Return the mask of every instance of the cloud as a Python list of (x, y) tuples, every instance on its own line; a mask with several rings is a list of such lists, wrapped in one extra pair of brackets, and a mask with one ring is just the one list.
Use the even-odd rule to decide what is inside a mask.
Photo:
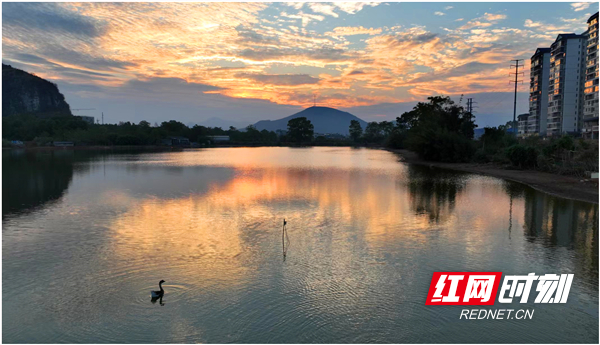
[(354, 14), (360, 11), (366, 6), (370, 7), (374, 7), (379, 5), (379, 3), (375, 2), (334, 2), (333, 4), (339, 9), (345, 13)]
[(579, 2), (577, 3), (571, 3), (571, 8), (572, 6), (573, 10), (577, 12), (580, 11), (587, 9), (590, 5), (592, 3), (588, 2)]
[(314, 12), (338, 18), (336, 17), (340, 16), (335, 12), (336, 7), (332, 4), (322, 3), (307, 3), (308, 7)]
[[(7, 64), (15, 65), (24, 70), (30, 70), (32, 66), (35, 66), (44, 69), (46, 73), (59, 74), (62, 76), (66, 76), (81, 79), (99, 78), (104, 79), (112, 77), (112, 75), (107, 73), (101, 73), (82, 69), (67, 67), (60, 64), (49, 61), (36, 55), (24, 53), (17, 53), (15, 54), (11, 54), (7, 57), (3, 57), (3, 61)], [(24, 66), (20, 65), (24, 63)]]
[(534, 21), (530, 19), (526, 19), (524, 23), (524, 26), (529, 28), (533, 28), (542, 27), (544, 24), (541, 22), (534, 22)]
[(349, 14), (354, 14), (360, 12), (363, 8), (367, 6), (374, 7), (379, 5), (379, 3), (359, 2), (339, 2), (327, 3), (319, 2), (317, 3), (308, 3), (306, 4), (313, 12), (337, 18), (340, 14), (336, 11), (340, 11)]
[[(561, 32), (580, 32), (585, 29), (585, 19), (548, 17), (533, 12), (524, 25), (494, 25), (507, 18), (505, 13), (486, 13), (474, 18), (461, 29), (434, 30), (431, 24), (420, 26), (406, 23), (401, 26), (395, 17), (380, 16), (376, 27), (368, 27), (358, 13), (378, 3), (212, 3), (97, 3), (3, 4), (3, 57), (6, 61), (68, 87), (68, 97), (94, 94), (100, 98), (107, 94), (124, 101), (128, 97), (149, 101), (164, 93), (173, 103), (189, 104), (191, 114), (205, 103), (215, 104), (215, 109), (235, 102), (237, 114), (249, 101), (261, 106), (282, 105), (308, 105), (316, 89), (330, 105), (345, 107), (418, 100), (435, 93), (466, 92), (470, 90), (509, 90), (505, 64), (497, 65), (514, 58), (529, 58), (537, 46), (547, 45), (552, 38), (549, 29), (565, 28)], [(390, 3), (390, 10), (418, 5)], [(44, 23), (32, 23), (25, 10), (33, 17), (43, 19)], [(440, 5), (439, 10), (444, 14), (451, 6)], [(550, 27), (539, 19), (555, 25)]]
[(474, 28), (480, 28), (489, 27), (495, 24), (499, 21), (507, 18), (507, 16), (503, 14), (494, 14), (486, 13), (482, 16), (474, 19), (468, 22), (459, 28), (459, 30), (466, 30)]
[(85, 16), (63, 10), (58, 4), (50, 3), (28, 3), (8, 2), (2, 4), (2, 15), (3, 29), (9, 32), (13, 31), (16, 27), (29, 31), (36, 29), (46, 32), (61, 32), (79, 36), (84, 36), (92, 38), (98, 37), (104, 33), (105, 27), (101, 22)]
[(497, 21), (502, 20), (507, 18), (507, 16), (503, 14), (495, 14), (485, 13), (483, 17), (485, 20), (492, 21)]
[(448, 10), (449, 10), (453, 8), (453, 6), (447, 6), (443, 9)]
[(305, 3), (301, 2), (286, 2), (285, 5), (292, 7), (298, 10), (299, 10), (303, 7)]
[(40, 52), (46, 57), (53, 60), (63, 62), (68, 62), (68, 64), (99, 71), (108, 71), (114, 69), (124, 69), (137, 66), (137, 64), (131, 61), (122, 61), (110, 58), (99, 56), (93, 56), (86, 53), (68, 49), (60, 46), (51, 46), (40, 49)]
[(440, 16), (444, 16), (446, 14), (444, 13), (439, 11), (436, 11), (435, 13), (434, 11), (434, 15)]
[(441, 73), (436, 73), (426, 74), (418, 77), (407, 82), (407, 84), (426, 83), (448, 78), (452, 77), (463, 76), (470, 74), (478, 73), (484, 71), (499, 67), (497, 64), (482, 63), (474, 61), (475, 62), (470, 62), (451, 69), (448, 69)]
[(326, 33), (326, 35), (337, 35), (341, 36), (362, 35), (376, 35), (382, 32), (382, 28), (365, 28), (360, 26), (358, 27), (338, 27), (334, 28), (333, 32)]
[[(376, 38), (379, 43), (383, 43), (390, 49), (399, 48), (406, 49), (421, 45), (432, 41), (438, 37), (438, 34), (426, 31), (420, 30), (410, 30), (406, 32), (397, 33), (393, 35), (383, 35)], [(370, 42), (376, 42), (374, 39)]]
[(260, 45), (274, 45), (280, 42), (277, 36), (268, 36), (260, 33), (250, 28), (246, 27), (242, 25), (238, 25), (236, 28), (239, 37), (238, 42), (242, 42), (245, 44), (250, 43)]
[(325, 17), (320, 15), (310, 14), (301, 11), (296, 14), (289, 14), (285, 12), (281, 12), (280, 16), (293, 19), (297, 19), (301, 21), (303, 27), (305, 27), (312, 21), (322, 21), (326, 18)]
[(524, 23), (524, 27), (533, 29), (541, 33), (554, 36), (561, 33), (570, 32), (579, 32), (585, 30), (587, 26), (586, 22), (588, 15), (578, 18), (568, 19), (564, 18), (560, 18), (560, 22), (556, 21), (552, 24), (539, 21), (535, 21), (530, 19), (526, 19)]
[(258, 82), (262, 84), (266, 84), (282, 86), (294, 86), (311, 84), (315, 84), (319, 82), (319, 79), (306, 74), (294, 74), (296, 75), (288, 74), (283, 75), (269, 74), (257, 74), (239, 73), (235, 75), (238, 78), (242, 78), (252, 80)]
[(222, 88), (211, 85), (193, 82), (189, 82), (180, 78), (159, 78), (155, 77), (142, 80), (138, 79), (132, 79), (123, 84), (121, 88), (134, 90), (137, 92), (148, 94), (175, 94), (179, 95), (188, 94), (194, 94), (222, 90)]

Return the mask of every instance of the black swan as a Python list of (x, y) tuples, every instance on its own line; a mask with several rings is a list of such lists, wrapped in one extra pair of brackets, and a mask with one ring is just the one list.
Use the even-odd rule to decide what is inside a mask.
[(160, 290), (158, 291), (151, 291), (151, 296), (154, 298), (162, 297), (164, 294), (164, 289), (162, 287), (162, 283), (166, 282), (163, 280), (162, 279), (159, 283), (159, 286)]

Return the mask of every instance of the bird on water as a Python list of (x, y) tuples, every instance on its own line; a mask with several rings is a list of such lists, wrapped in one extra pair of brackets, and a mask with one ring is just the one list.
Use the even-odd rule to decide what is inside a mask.
[(158, 291), (151, 291), (151, 296), (154, 298), (158, 298), (163, 296), (164, 294), (164, 289), (162, 287), (162, 283), (166, 282), (164, 280), (160, 280), (159, 285), (160, 290)]

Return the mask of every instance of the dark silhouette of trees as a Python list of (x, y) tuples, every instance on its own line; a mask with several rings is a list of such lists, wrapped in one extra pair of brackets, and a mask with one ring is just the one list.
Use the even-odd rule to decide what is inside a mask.
[(359, 121), (355, 120), (351, 120), (351, 122), (349, 128), (349, 132), (350, 136), (354, 142), (359, 142), (362, 136), (363, 132), (362, 128)]
[(312, 140), (314, 133), (314, 127), (312, 123), (305, 117), (298, 117), (288, 121), (288, 137), (293, 141), (297, 143), (308, 142)]
[(428, 160), (437, 161), (457, 162), (470, 160), (475, 151), (473, 140), (475, 124), (473, 115), (461, 106), (457, 105), (448, 97), (435, 96), (428, 98), (428, 102), (420, 102), (410, 111), (397, 118), (396, 125), (387, 141), (395, 146), (406, 147), (416, 152), (420, 157)]

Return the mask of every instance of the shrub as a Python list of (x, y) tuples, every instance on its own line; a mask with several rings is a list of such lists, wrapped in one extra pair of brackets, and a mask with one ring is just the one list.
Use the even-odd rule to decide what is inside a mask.
[(488, 156), (482, 148), (480, 148), (476, 150), (474, 154), (473, 159), (476, 163), (485, 163), (489, 162), (489, 158)]
[(387, 138), (386, 141), (385, 145), (388, 147), (396, 149), (401, 149), (405, 147), (404, 143), (407, 136), (407, 132), (406, 130), (402, 130), (395, 128)]
[(511, 164), (520, 168), (531, 168), (536, 166), (537, 162), (537, 158), (538, 154), (535, 148), (519, 144), (515, 144), (506, 149), (506, 157), (510, 160)]

